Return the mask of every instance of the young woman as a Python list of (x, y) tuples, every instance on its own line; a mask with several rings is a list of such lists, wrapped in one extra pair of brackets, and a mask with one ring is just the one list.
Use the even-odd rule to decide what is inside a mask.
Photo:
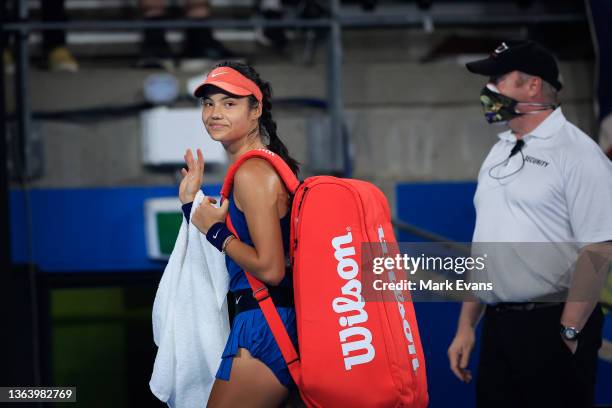
[[(297, 338), (291, 279), (286, 273), (290, 218), (290, 197), (281, 180), (271, 165), (262, 159), (253, 158), (245, 162), (236, 173), (233, 190), (229, 200), (224, 200), (219, 208), (213, 206), (213, 201), (202, 203), (194, 212), (191, 222), (220, 250), (225, 251), (227, 268), (230, 275), (230, 289), (236, 297), (236, 314), (207, 407), (272, 407), (281, 405), (294, 386), (285, 362), (262, 313), (252, 296), (244, 271), (249, 272), (268, 286), (275, 304), (292, 340), (297, 344)], [(297, 175), (298, 163), (291, 158), (276, 132), (276, 125), (271, 115), (271, 88), (269, 83), (262, 80), (252, 67), (239, 63), (227, 62), (218, 65), (195, 91), (195, 95), (203, 100), (202, 119), (208, 132), (213, 139), (222, 143), (232, 163), (249, 150), (267, 148), (282, 157)], [(188, 169), (183, 169), (179, 195), (188, 219), (191, 203), (202, 184), (204, 163), (202, 153), (198, 148), (196, 161), (189, 149), (185, 156)], [(235, 240), (225, 224), (228, 211), (239, 238)]]

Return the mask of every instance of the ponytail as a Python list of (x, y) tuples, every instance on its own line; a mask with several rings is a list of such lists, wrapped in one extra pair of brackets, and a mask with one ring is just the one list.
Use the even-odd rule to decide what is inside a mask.
[(286, 162), (293, 172), (293, 173), (297, 175), (299, 171), (299, 163), (289, 155), (288, 149), (278, 136), (277, 131), (277, 125), (272, 116), (271, 95), (272, 91), (269, 82), (264, 82), (260, 87), (263, 94), (263, 100), (262, 115), (260, 119), (260, 129), (268, 136), (268, 149), (280, 156)]

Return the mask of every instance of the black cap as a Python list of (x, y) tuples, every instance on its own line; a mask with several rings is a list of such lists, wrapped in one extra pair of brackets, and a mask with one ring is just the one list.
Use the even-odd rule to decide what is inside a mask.
[(555, 58), (550, 52), (540, 45), (532, 41), (505, 41), (493, 51), (488, 58), (467, 63), (466, 66), (470, 72), (487, 76), (492, 76), (503, 75), (515, 70), (539, 77), (550, 84), (559, 91), (563, 86), (559, 79), (559, 70)]

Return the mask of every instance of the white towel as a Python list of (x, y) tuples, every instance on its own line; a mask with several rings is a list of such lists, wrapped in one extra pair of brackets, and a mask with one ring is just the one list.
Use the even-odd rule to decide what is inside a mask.
[[(174, 248), (159, 285), (153, 307), (153, 337), (158, 349), (150, 382), (150, 389), (155, 396), (172, 408), (200, 408), (206, 405), (229, 333), (229, 324), (226, 298), (229, 287), (229, 279), (223, 255), (207, 241), (205, 236), (191, 223), (187, 224), (184, 218)], [(204, 200), (203, 192), (198, 192), (193, 204), (192, 211)]]

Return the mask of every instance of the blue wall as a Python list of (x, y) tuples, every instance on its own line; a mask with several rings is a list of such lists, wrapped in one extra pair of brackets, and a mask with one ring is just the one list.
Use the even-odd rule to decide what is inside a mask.
[[(33, 231), (32, 254), (35, 263), (45, 272), (135, 270), (163, 269), (164, 263), (149, 260), (146, 253), (144, 207), (144, 201), (149, 198), (168, 197), (177, 197), (177, 187), (130, 187), (126, 188), (49, 189), (36, 189), (29, 192)], [(12, 258), (14, 263), (26, 262), (28, 258), (27, 225), (24, 192), (15, 189), (10, 196)], [(220, 190), (219, 184), (203, 188), (206, 194), (217, 195)]]
[[(458, 183), (423, 183), (399, 184), (396, 188), (396, 196), (397, 216), (400, 220), (459, 242), (471, 242), (475, 215), (472, 199), (475, 191), (475, 182), (460, 182)], [(430, 408), (455, 407), (475, 407), (475, 388), (473, 384), (466, 385), (458, 380), (450, 370), (446, 351), (453, 338), (460, 309), (460, 303), (415, 303), (419, 329), (426, 359), (430, 400)], [(399, 231), (398, 242), (420, 241), (420, 238)], [(474, 353), (470, 367), (474, 373), (477, 362), (477, 353)]]
[[(400, 184), (396, 185), (396, 197), (397, 215), (400, 220), (424, 229), (444, 236), (458, 242), (471, 242), (473, 229), (475, 221), (475, 212), (472, 199), (477, 185), (473, 182), (458, 182), (456, 183), (422, 183)], [(405, 233), (400, 233), (397, 241), (408, 242), (418, 238)]]

